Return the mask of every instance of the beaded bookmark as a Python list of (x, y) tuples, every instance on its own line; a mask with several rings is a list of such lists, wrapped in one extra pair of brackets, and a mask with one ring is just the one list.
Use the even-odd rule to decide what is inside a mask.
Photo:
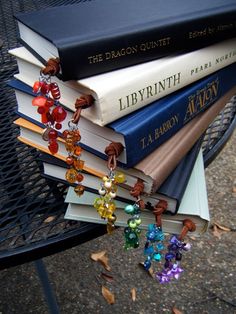
[(82, 172), (84, 166), (84, 162), (81, 158), (82, 149), (80, 145), (81, 136), (79, 130), (78, 125), (80, 118), (82, 109), (84, 109), (92, 105), (92, 98), (88, 95), (76, 100), (75, 105), (76, 110), (72, 118), (68, 123), (68, 129), (63, 131), (63, 136), (65, 140), (65, 147), (68, 153), (66, 160), (66, 162), (69, 166), (69, 168), (66, 172), (65, 177), (67, 181), (71, 184), (76, 184), (74, 189), (75, 193), (79, 196), (83, 195), (84, 191), (84, 186), (80, 183), (83, 181), (84, 177), (81, 172)]
[(130, 204), (126, 205), (124, 209), (125, 213), (126, 213), (132, 216), (132, 217), (127, 220), (127, 228), (126, 226), (124, 230), (124, 234), (125, 242), (124, 247), (126, 250), (131, 248), (135, 248), (139, 247), (139, 239), (141, 232), (140, 226), (141, 222), (141, 218), (140, 216), (141, 212), (145, 207), (145, 205), (143, 201), (140, 197), (140, 196), (144, 189), (144, 184), (142, 180), (138, 179), (132, 190), (130, 192), (131, 195), (136, 198), (136, 200), (134, 204)]
[(156, 205), (153, 210), (153, 214), (155, 215), (156, 224), (149, 224), (148, 226), (148, 230), (146, 234), (146, 241), (144, 249), (144, 254), (146, 257), (146, 259), (144, 263), (144, 268), (148, 271), (152, 265), (152, 261), (160, 262), (162, 255), (161, 251), (163, 251), (164, 247), (163, 243), (164, 239), (164, 234), (162, 230), (162, 224), (161, 217), (164, 211), (166, 211), (167, 207), (167, 202), (164, 200), (160, 200)]
[(178, 279), (183, 270), (180, 265), (180, 262), (182, 258), (182, 254), (184, 251), (188, 251), (192, 248), (190, 243), (185, 243), (183, 240), (186, 235), (188, 231), (192, 232), (196, 230), (196, 225), (189, 219), (185, 219), (183, 222), (183, 228), (181, 233), (179, 236), (173, 235), (171, 237), (169, 241), (168, 251), (165, 255), (165, 261), (163, 270), (161, 272), (157, 272), (156, 275), (157, 281), (158, 279), (160, 283), (166, 283), (173, 279)]
[(116, 207), (115, 200), (117, 189), (117, 184), (124, 183), (125, 181), (125, 175), (121, 172), (115, 172), (117, 165), (117, 158), (123, 150), (123, 146), (121, 143), (113, 142), (105, 148), (105, 153), (108, 157), (108, 168), (109, 170), (108, 175), (104, 176), (102, 179), (101, 185), (98, 191), (100, 196), (100, 197), (95, 198), (94, 202), (94, 206), (101, 218), (107, 220), (107, 230), (108, 234), (111, 234), (115, 228), (116, 215), (115, 214)]
[[(62, 128), (62, 123), (65, 119), (67, 114), (65, 109), (61, 106), (59, 102), (61, 95), (58, 84), (51, 81), (51, 77), (57, 75), (60, 70), (59, 58), (54, 59), (49, 59), (46, 65), (46, 67), (41, 70), (39, 79), (33, 84), (33, 91), (38, 95), (32, 100), (32, 105), (38, 107), (37, 111), (41, 116), (41, 122), (46, 126), (42, 136), (45, 141), (48, 141), (48, 148), (51, 154), (55, 155), (58, 151), (58, 146), (57, 139), (59, 135), (58, 131)], [(66, 160), (67, 164), (71, 167), (66, 172), (66, 180), (71, 184), (77, 184), (74, 190), (79, 197), (84, 193), (84, 187), (80, 184), (83, 179), (81, 172), (84, 166), (84, 162), (80, 158), (82, 150), (79, 144), (81, 139), (80, 133), (78, 128), (78, 124), (81, 114), (82, 109), (88, 108), (93, 104), (94, 100), (91, 95), (83, 95), (75, 101), (75, 112), (68, 124), (68, 129), (63, 131), (62, 135), (65, 140), (65, 146), (68, 153)]]
[(37, 111), (41, 116), (41, 122), (45, 125), (45, 129), (43, 133), (42, 138), (46, 141), (48, 141), (48, 148), (50, 152), (54, 155), (58, 152), (58, 146), (57, 139), (59, 135), (58, 132), (62, 127), (62, 123), (65, 119), (67, 114), (64, 108), (60, 105), (59, 100), (61, 96), (59, 88), (57, 82), (51, 82), (51, 77), (56, 74), (59, 70), (59, 64), (57, 59), (50, 59), (50, 60), (46, 68), (42, 69), (40, 73), (39, 79), (34, 83), (33, 88), (33, 92), (38, 95), (32, 100), (32, 105), (38, 107)]

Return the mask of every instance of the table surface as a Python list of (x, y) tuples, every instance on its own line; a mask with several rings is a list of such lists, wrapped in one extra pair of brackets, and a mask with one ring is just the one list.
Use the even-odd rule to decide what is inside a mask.
[[(13, 18), (14, 14), (20, 11), (28, 11), (51, 6), (82, 2), (78, 1), (42, 0), (35, 1), (19, 0), (1, 0), (0, 5), (0, 88), (1, 95), (0, 100), (0, 218), (0, 269), (6, 268), (43, 257), (69, 248), (89, 240), (106, 232), (105, 226), (81, 222), (64, 220), (64, 215), (66, 208), (63, 199), (67, 189), (67, 185), (46, 179), (41, 176), (41, 164), (38, 159), (39, 155), (38, 151), (21, 143), (17, 140), (18, 128), (12, 123), (16, 117), (15, 112), (17, 106), (14, 93), (7, 83), (17, 71), (15, 59), (7, 53), (9, 49), (19, 46), (17, 39), (18, 34), (16, 24)], [(232, 133), (236, 123), (235, 115), (236, 111), (236, 98), (234, 98), (218, 116), (208, 129), (204, 137), (203, 147), (205, 167), (211, 162), (223, 147)]]

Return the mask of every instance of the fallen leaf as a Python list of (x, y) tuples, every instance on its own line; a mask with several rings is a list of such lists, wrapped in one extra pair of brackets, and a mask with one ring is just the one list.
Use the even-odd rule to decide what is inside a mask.
[(114, 304), (115, 302), (115, 297), (114, 295), (109, 289), (104, 286), (102, 286), (102, 294), (103, 296), (109, 304)]
[(235, 192), (236, 194), (236, 186), (234, 186), (232, 190), (234, 194)]
[(111, 268), (108, 263), (108, 258), (106, 254), (106, 253), (105, 249), (104, 251), (96, 252), (97, 253), (92, 253), (90, 256), (90, 258), (94, 261), (101, 263), (104, 268), (108, 271), (112, 270), (111, 269)]
[(54, 219), (55, 221), (56, 216), (51, 216), (47, 217), (44, 221), (44, 223), (49, 223), (53, 221)]
[(144, 268), (144, 264), (145, 263), (141, 262), (140, 261), (139, 266), (141, 266), (144, 271), (145, 269), (145, 273), (146, 271), (153, 279), (154, 277), (154, 271), (152, 267), (149, 268), (148, 271)]
[(221, 230), (229, 232), (230, 230), (231, 232), (231, 229), (227, 227), (221, 225), (215, 222), (214, 221), (214, 225), (216, 225), (218, 229), (219, 228)]
[(213, 235), (219, 239), (221, 239), (221, 231), (220, 233), (218, 228), (214, 223), (213, 228)]
[(182, 312), (175, 307), (172, 308), (172, 313), (175, 314), (182, 314)]
[(136, 301), (136, 290), (137, 289), (133, 288), (131, 290), (131, 297), (132, 301)]
[(196, 237), (192, 236), (189, 236), (190, 239), (194, 241), (196, 240)]
[(113, 282), (114, 280), (113, 276), (107, 274), (103, 272), (101, 274), (102, 278), (109, 282)]

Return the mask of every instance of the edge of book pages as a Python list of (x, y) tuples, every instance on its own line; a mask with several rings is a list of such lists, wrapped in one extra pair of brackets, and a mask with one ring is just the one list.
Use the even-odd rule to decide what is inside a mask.
[[(196, 223), (196, 231), (191, 234), (195, 236), (199, 236), (207, 230), (210, 220), (206, 184), (202, 151), (200, 151), (195, 164), (177, 214), (173, 215), (164, 214), (162, 218), (162, 223), (163, 231), (167, 233), (174, 233), (178, 234), (181, 232), (183, 225), (183, 219), (189, 218)], [(67, 210), (65, 215), (65, 219), (69, 219), (102, 224), (106, 224), (105, 220), (101, 219), (95, 208), (93, 206), (93, 199), (99, 195), (93, 193), (87, 192), (80, 199), (74, 192), (72, 187), (70, 187), (67, 194), (65, 201), (68, 205)], [(115, 213), (117, 217), (116, 226), (126, 227), (126, 223), (130, 216), (125, 213), (123, 209), (126, 204), (117, 200), (117, 208)], [(151, 223), (155, 223), (155, 218), (151, 211), (147, 210), (144, 210), (141, 215), (142, 223), (140, 227), (147, 230), (147, 225)]]

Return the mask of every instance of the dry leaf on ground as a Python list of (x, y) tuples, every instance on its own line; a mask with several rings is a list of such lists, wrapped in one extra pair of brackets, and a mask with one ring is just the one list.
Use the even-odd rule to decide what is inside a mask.
[(221, 232), (220, 232), (218, 227), (214, 224), (213, 227), (213, 235), (219, 239), (221, 239)]
[(172, 313), (175, 314), (182, 314), (182, 312), (175, 307), (172, 308)]
[(109, 260), (106, 254), (106, 253), (105, 249), (104, 251), (96, 252), (97, 253), (92, 253), (90, 256), (90, 258), (94, 261), (101, 263), (104, 268), (108, 271), (112, 270), (111, 269), (111, 268), (108, 263), (108, 259)]
[(132, 301), (136, 301), (136, 288), (132, 288), (131, 291), (131, 297)]
[(101, 277), (107, 281), (108, 282), (113, 282), (114, 281), (114, 277), (103, 272), (101, 273)]
[(227, 227), (221, 225), (215, 222), (213, 224), (217, 226), (217, 228), (221, 229), (220, 230), (228, 232), (232, 230), (231, 229)]
[(114, 304), (115, 302), (115, 297), (114, 295), (109, 289), (104, 286), (102, 286), (102, 294), (103, 296), (109, 304)]
[(44, 223), (49, 223), (53, 221), (54, 219), (55, 221), (56, 216), (51, 216), (47, 217), (44, 221)]

